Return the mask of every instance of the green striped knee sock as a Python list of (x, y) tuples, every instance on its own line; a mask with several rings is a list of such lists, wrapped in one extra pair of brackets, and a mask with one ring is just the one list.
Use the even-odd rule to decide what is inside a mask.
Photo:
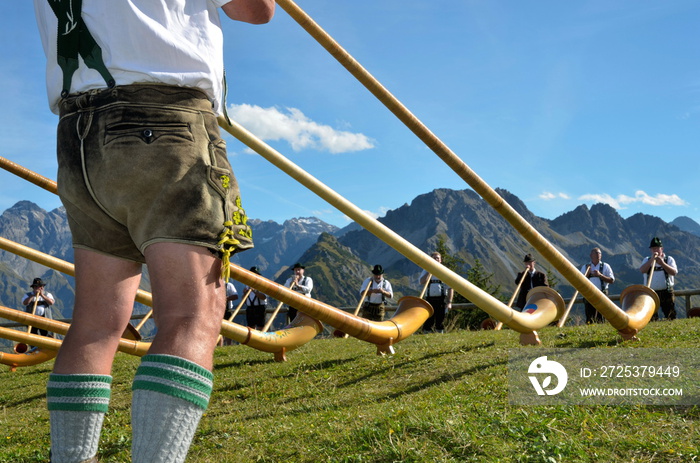
[(104, 416), (108, 409), (112, 377), (104, 375), (92, 375), (80, 374), (70, 375), (50, 374), (47, 389), (47, 400), (50, 417), (51, 443), (51, 463), (69, 463), (80, 462), (88, 460), (96, 455)]
[(145, 355), (135, 375), (133, 386), (132, 417), (133, 440), (132, 445), (132, 463), (179, 463), (184, 462), (198, 424), (208, 404), (212, 389), (213, 374), (204, 368), (183, 358), (167, 355)]

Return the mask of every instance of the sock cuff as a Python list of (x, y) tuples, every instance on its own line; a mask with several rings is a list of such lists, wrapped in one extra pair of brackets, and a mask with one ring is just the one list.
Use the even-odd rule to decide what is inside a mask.
[(91, 411), (107, 413), (111, 391), (112, 376), (106, 375), (85, 375), (81, 374), (71, 375), (64, 375), (51, 373), (47, 386), (47, 402), (49, 410), (80, 411)]
[(202, 409), (206, 409), (212, 392), (213, 384), (213, 374), (206, 369), (194, 363), (182, 358), (163, 354), (150, 354), (143, 357), (134, 379), (132, 390), (149, 390), (185, 400), (197, 406)]

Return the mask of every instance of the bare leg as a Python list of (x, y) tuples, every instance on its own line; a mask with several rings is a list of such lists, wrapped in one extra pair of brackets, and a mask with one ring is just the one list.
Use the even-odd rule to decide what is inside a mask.
[(94, 374), (109, 375), (119, 340), (133, 311), (134, 299), (141, 277), (141, 264), (116, 258), (83, 249), (75, 249), (76, 297), (71, 326), (58, 354), (54, 367), (54, 374)]
[(220, 260), (214, 257), (209, 250), (202, 247), (173, 243), (157, 243), (148, 247), (145, 253), (153, 291), (154, 319), (158, 330), (149, 353), (173, 355), (189, 360), (209, 370), (213, 369), (213, 353), (220, 330), (225, 308), (225, 287), (220, 277)]

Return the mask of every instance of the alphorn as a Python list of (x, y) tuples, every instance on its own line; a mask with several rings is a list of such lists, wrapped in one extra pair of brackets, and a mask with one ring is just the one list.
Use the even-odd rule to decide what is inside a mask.
[[(242, 344), (248, 344), (266, 352), (275, 353), (275, 359), (284, 359), (284, 353), (292, 350), (309, 341), (322, 331), (322, 325), (305, 320), (301, 323), (287, 329), (271, 333), (267, 336), (261, 336), (259, 331), (241, 327), (232, 323), (225, 325), (229, 329), (222, 328), (221, 333)], [(0, 248), (59, 271), (74, 276), (74, 265), (69, 263), (19, 244), (0, 236)], [(152, 295), (146, 291), (137, 290), (136, 300), (148, 306), (152, 306)], [(46, 319), (42, 317), (34, 317), (31, 325), (45, 330), (43, 323)], [(12, 309), (8, 309), (15, 318), (5, 317), (19, 322), (17, 313), (23, 313)], [(132, 340), (138, 340), (141, 338), (131, 338), (132, 332), (128, 330), (124, 333)], [(63, 325), (53, 325), (53, 327), (60, 327)], [(60, 332), (49, 328), (49, 331)], [(270, 345), (265, 347), (266, 343)]]
[[(579, 293), (576, 290), (571, 298), (569, 303), (566, 308), (564, 313), (557, 324), (557, 327), (563, 327), (574, 304)], [(586, 269), (585, 276), (588, 277), (591, 267), (589, 263)]]
[[(509, 204), (494, 190), (473, 171), (375, 78), (363, 67), (308, 15), (291, 0), (277, 0), (278, 4), (303, 28), (402, 122), (495, 210), (499, 213), (549, 262), (605, 317), (625, 340), (635, 339), (638, 332), (648, 324), (652, 302), (643, 293), (632, 291), (625, 293), (633, 300), (622, 301), (623, 309), (619, 308), (581, 273)], [(487, 312), (483, 301), (474, 300), (475, 304)], [(637, 301), (637, 296), (643, 300)]]
[[(358, 331), (364, 338), (359, 338), (374, 343), (378, 346), (378, 353), (384, 353), (393, 351), (392, 344), (413, 333), (432, 313), (432, 307), (422, 307), (422, 303), (417, 303), (415, 307), (409, 307), (405, 305), (400, 312), (401, 304), (390, 321), (397, 332), (392, 329), (387, 330), (385, 326), (373, 326), (377, 322), (373, 322), (368, 325), (371, 335), (367, 335), (364, 328)], [(14, 253), (59, 270), (64, 269), (74, 272), (72, 265), (51, 256), (43, 255), (46, 259), (41, 259), (42, 254), (31, 249), (0, 237), (0, 247)], [(11, 172), (15, 173), (52, 192), (57, 193), (57, 186), (55, 182), (5, 159), (0, 156), (0, 166)], [(281, 295), (286, 290), (290, 298), (276, 298), (283, 302), (296, 301), (300, 308), (306, 306), (310, 298), (302, 297), (297, 293), (282, 287)], [(283, 330), (283, 336), (290, 343), (290, 347), (299, 345), (298, 340), (306, 335), (289, 331), (294, 330), (296, 325), (292, 324), (289, 330)], [(336, 311), (336, 315), (325, 318), (331, 326), (337, 327), (333, 320), (338, 319), (340, 324), (348, 324), (343, 311)], [(249, 340), (257, 336), (257, 330), (252, 330), (243, 341), (234, 338), (235, 334), (227, 336), (244, 344)], [(226, 335), (230, 326), (222, 322), (222, 334)], [(250, 286), (260, 290), (260, 288), (243, 280), (239, 279)], [(255, 343), (265, 345), (264, 339)], [(152, 300), (148, 294), (149, 301), (147, 305), (152, 305)], [(282, 344), (274, 342), (275, 349)], [(321, 305), (328, 309), (336, 310), (329, 306)], [(61, 268), (53, 267), (49, 263), (59, 266)], [(249, 272), (237, 267), (243, 273)], [(280, 357), (285, 357), (283, 351)], [(4, 244), (10, 248), (3, 248)], [(290, 350), (287, 346), (281, 347)]]
[[(234, 278), (283, 302), (298, 307), (301, 312), (323, 321), (337, 328), (350, 327), (351, 331), (343, 330), (353, 336), (377, 345), (378, 354), (393, 352), (393, 344), (415, 332), (432, 313), (432, 308), (427, 303), (408, 297), (399, 301), (399, 307), (391, 320), (383, 322), (372, 322), (347, 314), (343, 311), (321, 303), (256, 275), (235, 265), (230, 265)], [(298, 323), (292, 323), (287, 328), (271, 333), (265, 333), (222, 320), (221, 334), (241, 343), (263, 351), (275, 353), (275, 360), (284, 360), (284, 353), (302, 345), (315, 337), (323, 329), (321, 325), (308, 317), (302, 317)], [(74, 276), (74, 266), (62, 260), (0, 237), (0, 248)], [(140, 302), (152, 306), (152, 295), (140, 290)], [(44, 329), (42, 323), (47, 320), (42, 317), (34, 317), (31, 325)], [(317, 318), (314, 314), (322, 315)]]
[[(512, 307), (513, 302), (514, 304), (515, 299), (519, 293), (521, 287), (527, 274), (527, 271), (523, 271), (523, 274), (516, 287), (512, 295), (507, 304), (508, 307)], [(504, 323), (498, 322), (494, 328), (494, 330), (501, 330)]]
[[(516, 331), (529, 336), (535, 331), (559, 318), (564, 309), (564, 303), (559, 295), (560, 301), (552, 301), (555, 305), (545, 304), (547, 308), (543, 307), (536, 317), (515, 311), (432, 258), (365, 212), (296, 165), (234, 121), (227, 122), (223, 117), (218, 117), (220, 126), (263, 157), (322, 198), (410, 260), (431, 274), (436, 276), (450, 287), (466, 297), (497, 320), (503, 322)], [(540, 315), (545, 312), (547, 315), (544, 319)], [(342, 331), (347, 332), (339, 326), (335, 326)]]
[[(305, 315), (292, 328), (270, 333), (264, 333), (226, 321), (222, 321), (222, 332), (227, 336), (241, 343), (265, 352), (273, 353), (276, 361), (284, 361), (286, 353), (304, 344), (315, 337), (322, 329), (321, 323)], [(60, 334), (66, 334), (70, 325), (66, 323), (35, 316), (6, 307), (0, 306), (0, 317), (15, 321), (19, 323), (30, 323), (35, 326)], [(25, 333), (15, 330), (0, 327), (0, 337), (29, 343), (50, 350), (58, 350), (61, 344), (60, 340)], [(132, 355), (141, 356), (145, 355), (150, 347), (151, 343), (141, 341), (129, 340), (121, 338), (118, 345), (118, 351)]]

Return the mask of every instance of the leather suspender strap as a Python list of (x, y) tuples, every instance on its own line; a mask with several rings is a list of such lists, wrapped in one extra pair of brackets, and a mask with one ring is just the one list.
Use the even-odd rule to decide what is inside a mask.
[(63, 73), (63, 85), (61, 96), (65, 98), (70, 92), (72, 77), (79, 66), (78, 54), (88, 67), (99, 72), (109, 88), (115, 87), (115, 80), (105, 66), (102, 55), (102, 51), (87, 28), (81, 16), (82, 6), (82, 0), (47, 0), (58, 20), (57, 43), (57, 62)]

